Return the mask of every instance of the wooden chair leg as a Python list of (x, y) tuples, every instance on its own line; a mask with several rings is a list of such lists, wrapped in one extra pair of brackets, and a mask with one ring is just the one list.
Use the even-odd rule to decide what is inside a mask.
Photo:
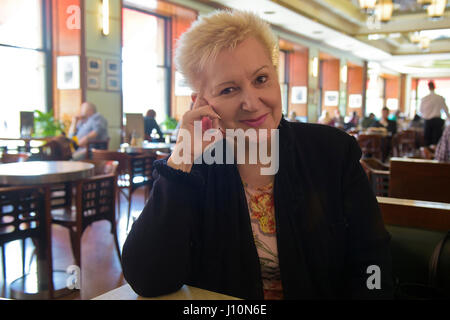
[(2, 253), (2, 271), (3, 275), (4, 287), (6, 284), (6, 261), (5, 246), (3, 245), (1, 245)]
[(128, 233), (129, 226), (129, 222), (131, 213), (131, 207), (132, 195), (131, 188), (129, 189), (128, 204), (128, 209), (127, 220), (127, 224), (126, 229)]
[(22, 276), (26, 275), (25, 274), (25, 270), (26, 254), (26, 239), (22, 239)]
[(115, 245), (117, 252), (120, 263), (122, 261), (121, 256), (120, 247), (118, 239), (117, 231), (117, 227), (115, 223), (115, 221), (111, 221), (112, 226), (111, 229), (111, 233), (113, 234)]
[(81, 268), (81, 237), (78, 231), (79, 230), (74, 230), (70, 227), (70, 237), (72, 249), (72, 251), (76, 265)]

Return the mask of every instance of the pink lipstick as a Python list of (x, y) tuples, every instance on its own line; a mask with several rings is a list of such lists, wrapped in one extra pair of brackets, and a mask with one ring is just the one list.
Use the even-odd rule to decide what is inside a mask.
[(266, 114), (260, 117), (253, 119), (242, 120), (239, 122), (241, 122), (251, 127), (258, 127), (262, 125), (266, 119), (269, 113)]

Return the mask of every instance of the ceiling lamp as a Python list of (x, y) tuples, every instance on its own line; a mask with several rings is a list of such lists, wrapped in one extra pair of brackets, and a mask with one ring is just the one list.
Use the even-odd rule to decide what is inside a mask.
[(376, 14), (378, 20), (384, 23), (388, 22), (391, 18), (394, 6), (392, 2), (392, 0), (379, 0), (376, 6), (375, 14)]
[(367, 13), (373, 11), (375, 9), (376, 1), (377, 0), (359, 0), (359, 3), (360, 7), (363, 11)]
[(430, 19), (436, 20), (441, 19), (444, 13), (446, 6), (446, 4), (447, 0), (432, 0), (430, 4), (427, 9), (428, 15)]

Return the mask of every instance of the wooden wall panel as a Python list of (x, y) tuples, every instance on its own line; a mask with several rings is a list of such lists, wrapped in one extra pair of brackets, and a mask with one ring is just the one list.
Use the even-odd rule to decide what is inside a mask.
[(292, 103), (291, 94), (291, 88), (295, 86), (304, 86), (308, 87), (308, 67), (309, 65), (308, 60), (309, 56), (308, 49), (304, 48), (306, 49), (300, 50), (296, 50), (289, 53), (289, 97), (288, 116), (292, 111), (296, 111), (297, 116), (302, 116), (306, 117), (308, 115), (307, 108), (307, 103), (303, 104), (296, 104)]

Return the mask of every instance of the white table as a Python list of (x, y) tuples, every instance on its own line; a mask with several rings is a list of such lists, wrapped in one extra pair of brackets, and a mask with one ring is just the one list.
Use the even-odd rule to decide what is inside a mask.
[(193, 287), (185, 285), (178, 291), (171, 294), (161, 296), (152, 298), (147, 298), (141, 297), (136, 293), (132, 289), (129, 284), (123, 286), (108, 292), (93, 299), (94, 300), (242, 300), (237, 298)]

